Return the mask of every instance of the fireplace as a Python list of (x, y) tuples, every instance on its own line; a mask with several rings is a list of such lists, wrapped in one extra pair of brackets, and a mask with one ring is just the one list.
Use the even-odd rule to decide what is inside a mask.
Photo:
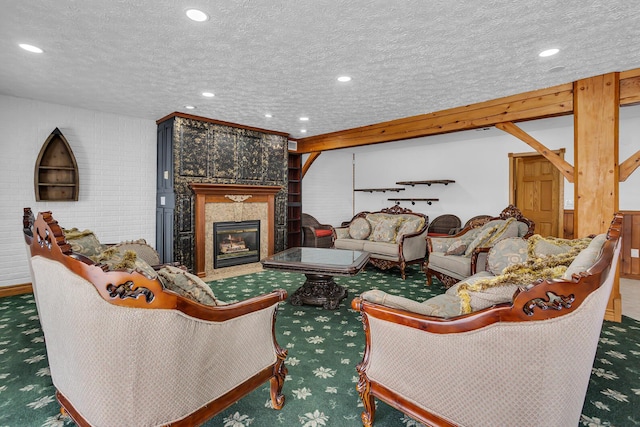
[(213, 222), (213, 251), (214, 257), (213, 262), (214, 268), (220, 268), (256, 262), (260, 261), (260, 220), (251, 220), (249, 221), (239, 221)]
[(194, 233), (195, 253), (195, 273), (200, 277), (211, 277), (219, 270), (214, 268), (213, 261), (214, 238), (213, 223), (226, 221), (230, 222), (259, 219), (261, 224), (260, 235), (260, 250), (261, 256), (269, 256), (274, 254), (275, 240), (275, 232), (280, 230), (276, 224), (276, 194), (282, 191), (282, 186), (263, 186), (227, 184), (191, 183), (190, 185), (195, 195), (194, 215), (195, 229)]

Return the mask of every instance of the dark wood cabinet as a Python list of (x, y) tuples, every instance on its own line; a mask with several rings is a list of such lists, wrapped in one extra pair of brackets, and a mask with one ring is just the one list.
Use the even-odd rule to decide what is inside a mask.
[(302, 246), (302, 196), (301, 155), (289, 153), (288, 162), (288, 188), (287, 211), (287, 248)]
[(75, 157), (66, 139), (60, 130), (57, 127), (49, 136), (43, 145), (41, 149), (35, 165), (34, 184), (36, 201), (77, 201), (79, 193), (79, 178), (78, 169)]

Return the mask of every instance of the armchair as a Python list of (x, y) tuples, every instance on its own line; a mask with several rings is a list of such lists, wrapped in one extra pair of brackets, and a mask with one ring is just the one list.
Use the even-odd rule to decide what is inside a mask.
[(366, 336), (364, 357), (357, 367), (359, 378), (357, 389), (365, 406), (361, 417), (365, 427), (372, 426), (375, 415), (375, 397), (427, 425), (440, 426), (552, 426), (578, 426), (591, 373), (605, 311), (616, 273), (621, 245), (622, 214), (614, 217), (607, 234), (593, 243), (600, 245), (581, 251), (560, 279), (543, 279), (523, 283), (510, 300), (468, 314), (444, 318), (357, 298), (353, 300), (352, 307), (360, 312)]
[(437, 217), (430, 222), (428, 229), (428, 236), (435, 235), (435, 236), (442, 235), (451, 235), (455, 234), (461, 230), (461, 221), (459, 217), (455, 215), (451, 214), (445, 214)]
[(492, 245), (505, 238), (512, 237), (522, 237), (527, 238), (533, 235), (535, 224), (532, 220), (525, 218), (517, 207), (509, 205), (497, 217), (491, 218), (486, 221), (475, 221), (453, 236), (438, 237), (432, 236), (427, 238), (427, 259), (424, 264), (424, 268), (427, 278), (427, 285), (431, 285), (433, 276), (437, 277), (446, 287), (450, 287), (457, 282), (485, 269), (487, 253)]
[(327, 224), (321, 224), (311, 215), (304, 213), (302, 215), (303, 245), (305, 247), (328, 248), (332, 247), (335, 234), (333, 227)]
[[(25, 209), (23, 229), (32, 273), (34, 293), (45, 340), (52, 381), (62, 408), (78, 425), (147, 426), (171, 425), (186, 426), (199, 425), (269, 380), (272, 408), (281, 409), (284, 404), (282, 389), (287, 370), (284, 364), (286, 353), (275, 340), (275, 321), (278, 304), (286, 298), (286, 291), (279, 290), (232, 304), (225, 304), (217, 300), (209, 287), (193, 275), (174, 267), (167, 267), (157, 272), (136, 260), (133, 268), (95, 262), (71, 249), (63, 231), (49, 211), (40, 213), (34, 223), (30, 210)], [(198, 289), (175, 291), (165, 288), (165, 280), (182, 276), (181, 286), (205, 286)]]

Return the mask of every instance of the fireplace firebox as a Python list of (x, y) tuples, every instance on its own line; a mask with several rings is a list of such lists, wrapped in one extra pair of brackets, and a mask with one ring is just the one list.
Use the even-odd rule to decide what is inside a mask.
[(260, 220), (250, 220), (237, 222), (233, 221), (225, 222), (216, 222), (213, 224), (214, 228), (214, 269), (256, 262), (260, 261)]

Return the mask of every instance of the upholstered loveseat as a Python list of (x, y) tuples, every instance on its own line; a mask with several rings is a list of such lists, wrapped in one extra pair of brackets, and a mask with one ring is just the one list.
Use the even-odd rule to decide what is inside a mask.
[(351, 221), (335, 229), (336, 235), (334, 247), (338, 249), (347, 249), (370, 252), (369, 262), (379, 268), (386, 269), (396, 266), (400, 268), (402, 279), (406, 278), (405, 267), (410, 264), (421, 264), (425, 261), (426, 249), (426, 243), (425, 239), (428, 228), (428, 216), (395, 205), (377, 212), (362, 212), (353, 217)]
[(529, 239), (511, 238), (503, 240), (490, 249), (488, 257), (489, 271), (480, 272), (433, 298), (420, 302), (375, 290), (366, 292), (352, 301), (352, 307), (361, 313), (366, 339), (363, 361), (357, 366), (359, 377), (357, 388), (364, 405), (362, 420), (365, 427), (373, 424), (377, 398), (427, 425), (450, 426), (575, 426), (579, 423), (606, 307), (616, 274), (621, 245), (622, 215), (616, 214), (607, 233), (591, 238), (573, 240), (549, 239), (533, 236)]
[(23, 230), (31, 269), (34, 295), (45, 342), (51, 377), (59, 403), (78, 425), (129, 426), (197, 426), (269, 381), (271, 406), (280, 410), (284, 404), (282, 389), (287, 371), (284, 362), (287, 353), (275, 340), (275, 321), (279, 303), (286, 299), (286, 291), (280, 289), (240, 301), (224, 303), (216, 299), (211, 289), (196, 276), (174, 266), (162, 266), (156, 271), (132, 251), (109, 247), (91, 258), (74, 251), (51, 212), (41, 212), (34, 221), (30, 209), (25, 208)]
[(431, 285), (433, 276), (437, 277), (444, 285), (448, 287), (461, 280), (485, 269), (487, 251), (492, 246), (503, 239), (511, 237), (522, 237), (527, 238), (533, 234), (535, 226), (534, 222), (524, 217), (519, 209), (512, 205), (508, 205), (497, 217), (491, 218), (484, 222), (475, 222), (454, 235), (447, 237), (427, 237), (427, 245), (428, 255), (424, 267), (427, 277), (427, 284)]

